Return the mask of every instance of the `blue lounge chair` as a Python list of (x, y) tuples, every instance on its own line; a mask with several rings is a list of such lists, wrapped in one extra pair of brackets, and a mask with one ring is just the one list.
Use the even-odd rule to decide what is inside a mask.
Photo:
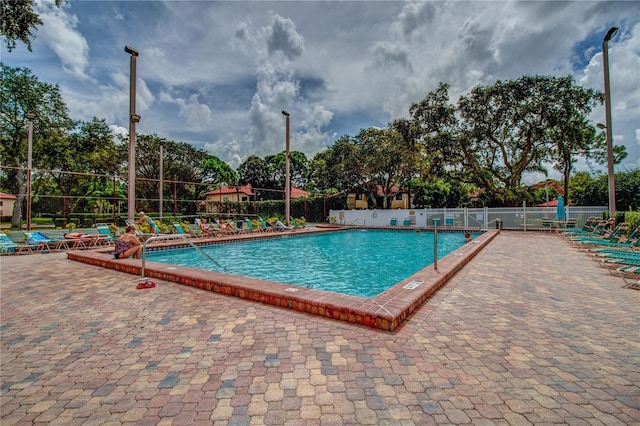
[(398, 219), (396, 218), (392, 218), (390, 221), (390, 226), (396, 226), (397, 224)]
[(410, 226), (411, 224), (411, 219), (409, 218), (405, 218), (403, 222), (403, 226), (406, 227)]
[(18, 243), (14, 241), (4, 232), (0, 232), (0, 254), (22, 254), (23, 252), (28, 253), (33, 253), (33, 251), (39, 248), (39, 246), (26, 243)]
[(196, 237), (197, 235), (198, 234), (193, 232), (193, 231), (189, 233), (186, 232), (180, 223), (174, 222), (173, 225), (175, 229), (178, 234), (187, 236), (188, 237)]
[(110, 229), (108, 224), (103, 223), (102, 223), (95, 224), (99, 234), (102, 238), (102, 242), (105, 244), (110, 245), (114, 245), (117, 240), (117, 239), (113, 234)]

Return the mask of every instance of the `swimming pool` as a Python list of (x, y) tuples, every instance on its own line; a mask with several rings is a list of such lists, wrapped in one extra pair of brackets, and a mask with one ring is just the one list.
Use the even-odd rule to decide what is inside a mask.
[[(500, 230), (483, 230), (478, 232), (472, 242), (439, 259), (437, 265), (429, 265), (372, 298), (319, 290), (242, 276), (201, 270), (187, 267), (148, 261), (144, 269), (139, 259), (113, 259), (113, 246), (92, 250), (67, 251), (67, 259), (127, 273), (138, 277), (143, 276), (200, 289), (205, 291), (247, 300), (317, 316), (357, 324), (388, 331), (395, 330), (417, 309), (436, 292), (488, 244), (500, 234)], [(200, 247), (218, 244), (227, 244), (230, 240), (263, 239), (271, 236), (263, 234), (249, 234), (237, 236), (196, 239), (194, 243)], [(330, 229), (319, 226), (284, 232), (295, 238), (301, 234), (317, 234), (335, 232), (335, 226)], [(156, 248), (175, 248), (175, 241), (159, 244)], [(215, 300), (204, 297), (202, 303), (211, 303)], [(395, 232), (425, 232), (417, 229)], [(127, 280), (123, 279), (123, 291), (126, 291)], [(162, 286), (158, 286), (157, 291), (162, 291)], [(184, 242), (176, 245), (184, 247)], [(133, 293), (138, 292), (133, 285)]]
[[(203, 251), (224, 267), (226, 273), (304, 287), (362, 297), (373, 297), (434, 262), (433, 247), (434, 237), (432, 232), (420, 232), (360, 229), (311, 235), (287, 235), (276, 238), (228, 243), (202, 247)], [(220, 272), (220, 268), (194, 249), (148, 252), (145, 259), (155, 262)], [(466, 243), (463, 233), (438, 233), (438, 258), (443, 257)]]

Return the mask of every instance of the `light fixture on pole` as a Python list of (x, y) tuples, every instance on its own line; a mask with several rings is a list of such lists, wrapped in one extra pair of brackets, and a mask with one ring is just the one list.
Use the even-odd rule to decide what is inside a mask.
[(24, 115), (28, 120), (28, 136), (27, 159), (27, 204), (26, 208), (27, 230), (31, 232), (31, 194), (32, 172), (32, 154), (33, 132), (33, 120), (36, 116), (32, 113), (28, 113)]
[(611, 120), (611, 99), (609, 81), (608, 45), (608, 43), (618, 30), (618, 27), (612, 27), (605, 36), (603, 42), (603, 56), (604, 78), (605, 106), (606, 132), (607, 157), (608, 171), (609, 207), (609, 217), (615, 217), (616, 208), (615, 191), (614, 161), (613, 158), (613, 138)]
[(290, 223), (290, 192), (291, 194), (290, 185), (290, 115), (287, 111), (283, 110), (282, 113), (286, 118), (285, 133), (285, 220), (287, 225), (291, 224)]
[(128, 176), (128, 219), (133, 222), (135, 211), (135, 143), (136, 139), (135, 132), (136, 123), (140, 121), (140, 116), (136, 114), (136, 62), (139, 55), (138, 51), (133, 47), (126, 45), (124, 49), (126, 53), (130, 54), (130, 98), (129, 121), (129, 152), (128, 161), (129, 165)]

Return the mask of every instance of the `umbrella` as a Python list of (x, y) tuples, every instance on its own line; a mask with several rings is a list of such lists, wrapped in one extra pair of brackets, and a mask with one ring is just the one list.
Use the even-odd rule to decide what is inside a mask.
[(559, 220), (564, 220), (565, 218), (565, 210), (564, 206), (563, 197), (560, 195), (557, 200), (556, 219)]

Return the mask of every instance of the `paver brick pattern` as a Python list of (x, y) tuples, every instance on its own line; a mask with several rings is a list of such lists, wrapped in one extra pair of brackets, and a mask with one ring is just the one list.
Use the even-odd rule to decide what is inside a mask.
[(0, 324), (2, 350), (0, 423), (4, 426), (17, 424), (332, 425), (410, 425), (451, 424), (524, 425), (533, 424), (612, 425), (640, 424), (640, 326), (638, 319), (640, 292), (622, 288), (623, 283), (554, 234), (503, 232), (393, 334), (242, 300), (162, 281), (154, 289), (138, 290), (131, 275), (66, 260), (64, 252), (0, 258), (1, 299)]

